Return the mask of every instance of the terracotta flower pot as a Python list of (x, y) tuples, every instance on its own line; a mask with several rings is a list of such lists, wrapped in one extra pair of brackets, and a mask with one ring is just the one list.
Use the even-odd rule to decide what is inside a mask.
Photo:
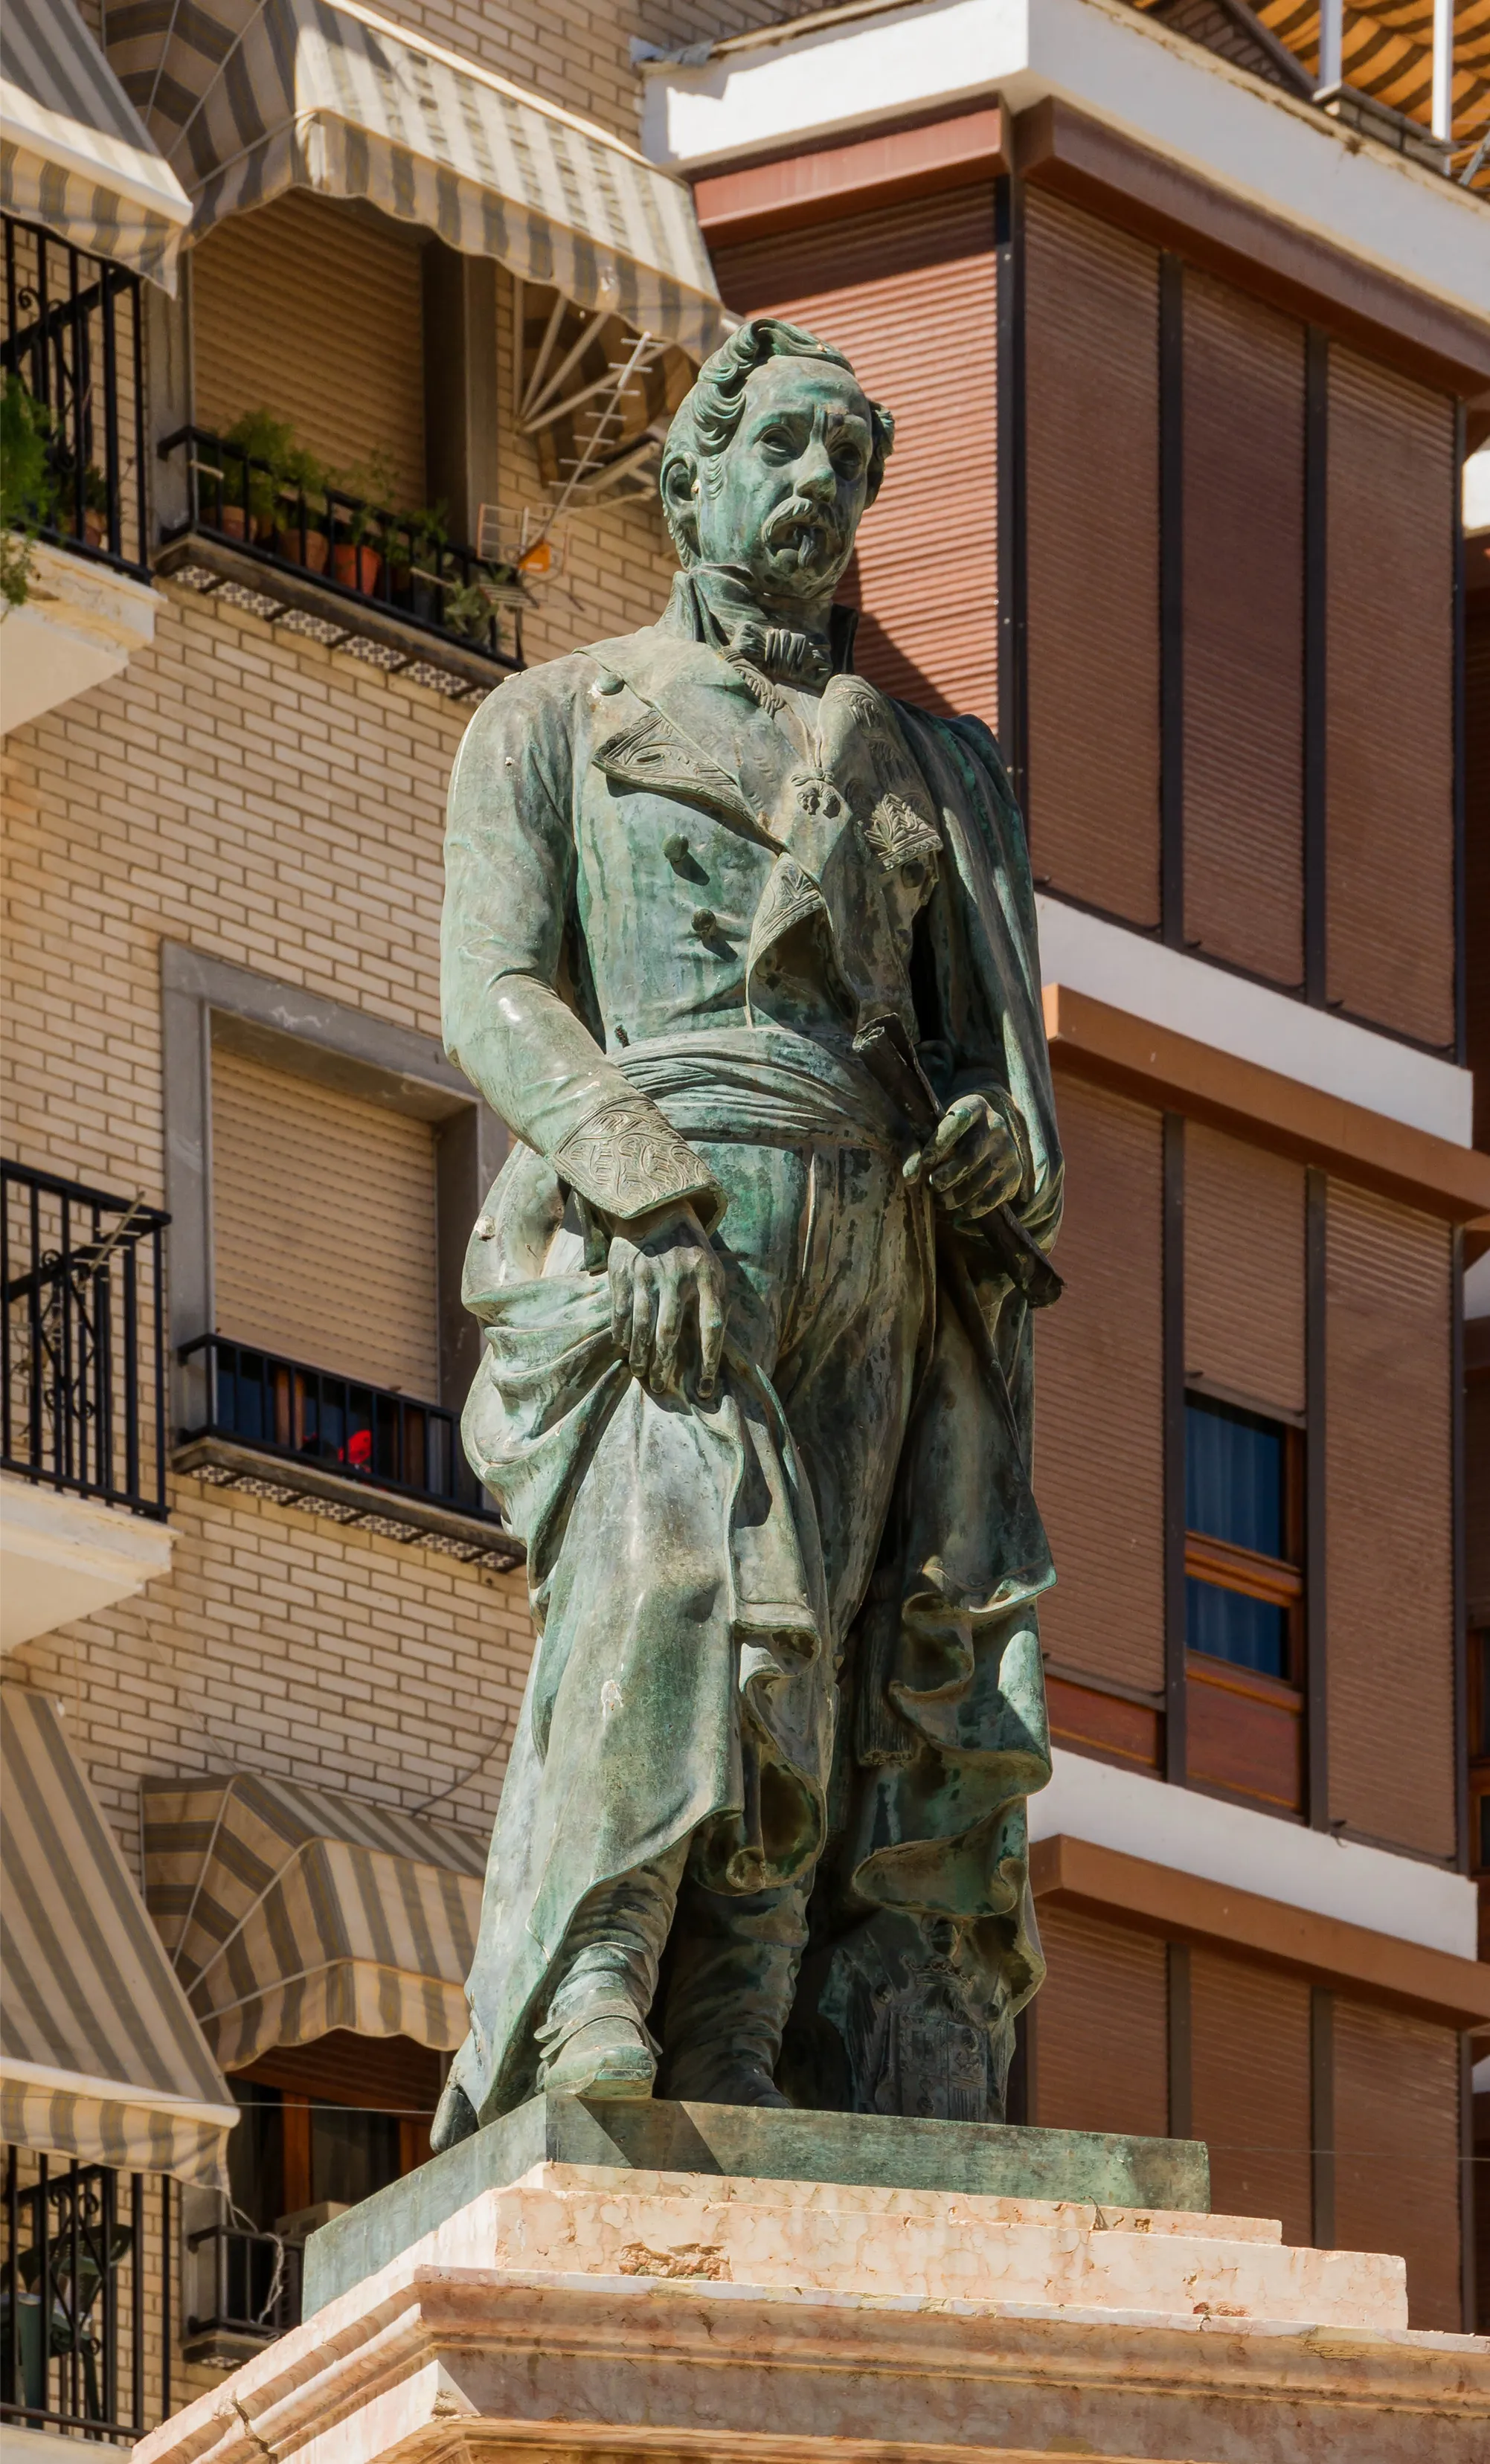
[(342, 584), (367, 595), (374, 594), (380, 586), (384, 560), (378, 551), (366, 545), (338, 541), (331, 546), (332, 575)]
[(86, 543), (92, 548), (100, 549), (106, 544), (107, 529), (106, 516), (91, 507), (84, 509), (83, 533)]
[(264, 517), (248, 516), (242, 506), (229, 504), (222, 507), (216, 525), (226, 536), (238, 539), (251, 539), (258, 542), (265, 542), (271, 535), (272, 526)]
[(313, 573), (323, 573), (327, 564), (329, 542), (323, 531), (307, 529), (303, 536), (299, 528), (278, 531), (275, 539), (276, 552), (283, 560), (300, 564)]

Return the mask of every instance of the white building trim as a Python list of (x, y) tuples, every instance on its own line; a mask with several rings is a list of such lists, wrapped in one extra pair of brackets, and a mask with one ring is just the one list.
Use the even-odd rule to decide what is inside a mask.
[(929, 0), (871, 14), (848, 11), (717, 46), (703, 61), (659, 61), (643, 66), (643, 145), (656, 163), (691, 169), (854, 130), (892, 113), (960, 106), (997, 93), (1016, 114), (1053, 96), (1279, 217), (1477, 317), (1490, 318), (1490, 251), (1484, 244), (1484, 204), (1437, 172), (1405, 159), (1115, 0)]
[(1336, 1097), (1466, 1148), (1472, 1145), (1472, 1072), (1180, 951), (1048, 895), (1037, 898), (1042, 981), (1060, 984)]
[(1071, 1837), (1218, 1883), (1467, 1959), (1477, 1957), (1478, 1896), (1473, 1881), (1438, 1867), (1320, 1832), (1056, 1748), (1052, 1783), (1029, 1801), (1031, 1838)]

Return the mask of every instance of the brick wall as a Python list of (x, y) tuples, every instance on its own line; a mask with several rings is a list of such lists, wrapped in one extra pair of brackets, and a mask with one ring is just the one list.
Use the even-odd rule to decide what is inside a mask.
[(415, 1812), (437, 1796), (440, 1817), (481, 1828), (493, 1819), (531, 1646), (523, 1574), (486, 1573), (437, 1554), (186, 1479), (172, 1483), (173, 1566), (169, 1577), (99, 1617), (45, 1636), (8, 1656), (6, 1672), (52, 1692), (62, 1704), (69, 1740), (87, 1771), (138, 1879), (140, 1776), (251, 1769), (325, 1786)]
[(812, 12), (818, 0), (621, 0), (618, 6), (598, 9), (592, 0), (522, 0), (493, 9), (480, 0), (390, 0), (381, 13), (515, 80), (565, 108), (597, 122), (632, 144), (637, 143), (640, 83), (629, 54), (633, 37), (665, 50), (720, 38)]

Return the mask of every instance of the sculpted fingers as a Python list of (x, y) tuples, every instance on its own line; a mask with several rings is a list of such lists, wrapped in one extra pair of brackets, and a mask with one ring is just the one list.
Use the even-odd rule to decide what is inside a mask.
[(629, 1243), (613, 1239), (610, 1247), (609, 1265), (612, 1340), (618, 1353), (627, 1354), (631, 1346), (634, 1294), (633, 1281), (635, 1253)]
[(678, 1380), (678, 1350), (684, 1320), (684, 1290), (677, 1268), (670, 1265), (661, 1271), (656, 1310), (654, 1353), (654, 1382), (659, 1387), (672, 1387)]
[(713, 1395), (717, 1381), (725, 1329), (724, 1290), (723, 1274), (711, 1251), (700, 1274), (697, 1289), (697, 1299), (701, 1355), (700, 1392), (705, 1398)]
[(629, 1364), (634, 1374), (643, 1378), (647, 1375), (653, 1357), (655, 1321), (657, 1298), (656, 1269), (645, 1254), (637, 1254), (633, 1278), (633, 1303), (628, 1341)]

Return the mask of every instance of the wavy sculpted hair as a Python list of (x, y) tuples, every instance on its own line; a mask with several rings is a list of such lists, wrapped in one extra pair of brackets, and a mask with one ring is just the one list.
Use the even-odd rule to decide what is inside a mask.
[[(745, 319), (701, 365), (697, 381), (674, 416), (664, 447), (659, 478), (663, 511), (680, 561), (686, 566), (698, 560), (696, 530), (687, 500), (695, 474), (705, 489), (717, 486), (722, 476), (720, 459), (734, 437), (744, 414), (748, 377), (777, 356), (825, 361), (855, 375), (846, 355), (805, 330), (774, 317)], [(894, 438), (894, 417), (883, 406), (870, 401), (872, 446), (865, 503), (872, 503), (879, 489)], [(689, 486), (681, 501), (676, 501), (669, 478), (679, 466), (689, 472)]]

